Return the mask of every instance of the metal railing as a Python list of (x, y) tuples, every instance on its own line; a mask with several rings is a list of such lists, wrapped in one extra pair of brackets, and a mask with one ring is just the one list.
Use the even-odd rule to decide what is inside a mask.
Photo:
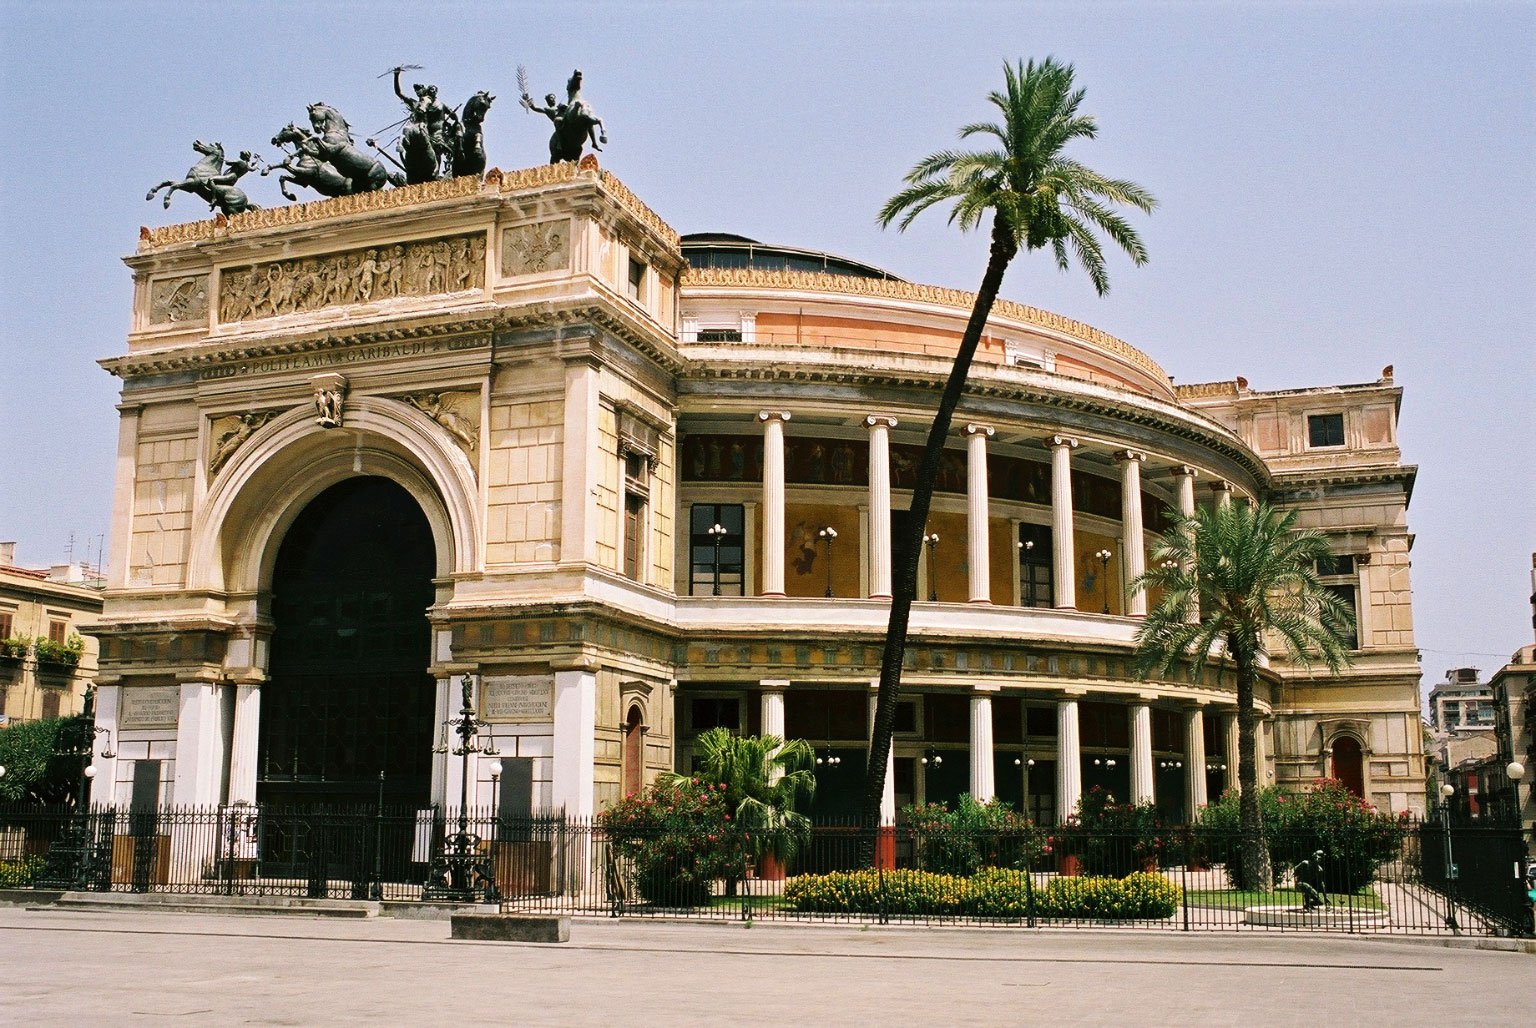
[[(1127, 926), (1179, 931), (1319, 931), (1419, 934), (1532, 934), (1531, 910), (1521, 880), (1527, 866), (1521, 833), (1513, 828), (1409, 821), (1392, 837), (1376, 836), (1365, 846), (1332, 839), (1318, 864), (1294, 871), (1286, 861), (1320, 844), (1316, 836), (1267, 835), (1276, 866), (1272, 891), (1237, 885), (1237, 834), (1193, 827), (1146, 832), (1091, 832), (1076, 828), (981, 832), (888, 825), (871, 834), (852, 825), (817, 825), (805, 839), (727, 831), (641, 834), (561, 816), (507, 817), (478, 809), (467, 812), (486, 870), (479, 897), (509, 911), (618, 917), (933, 922), (1039, 926)], [(282, 809), (237, 805), (215, 808), (91, 809), (0, 807), (0, 888), (419, 901), (434, 894), (433, 861), (457, 823), (457, 810), (396, 808)]]

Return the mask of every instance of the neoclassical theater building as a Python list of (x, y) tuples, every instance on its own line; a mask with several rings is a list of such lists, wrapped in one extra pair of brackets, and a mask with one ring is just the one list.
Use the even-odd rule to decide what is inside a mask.
[[(590, 162), (453, 180), (143, 231), (130, 265), (135, 297), (126, 354), (101, 362), (122, 381), (110, 577), (101, 626), (98, 713), (115, 746), (95, 759), (98, 803), (372, 803), (382, 773), (390, 802), (457, 804), (462, 770), (444, 723), (456, 714), (465, 675), (499, 754), (470, 761), (470, 796), (489, 804), (495, 758), (501, 809), (585, 816), (691, 760), (692, 739), (711, 726), (809, 739), (821, 760), (812, 813), (828, 821), (856, 812), (892, 576), (891, 539), (905, 512), (921, 444), (973, 297), (911, 282), (853, 260), (721, 234), (681, 237), (619, 181)], [(1353, 666), (1338, 678), (1272, 661), (1260, 685), (1262, 778), (1294, 788), (1331, 773), (1386, 809), (1423, 811), (1424, 779), (1406, 513), (1416, 469), (1400, 461), (1392, 371), (1364, 384), (1260, 393), (1239, 380), (1176, 386), (1151, 356), (1084, 323), (1006, 301), (992, 315), (944, 463), (929, 523), (885, 807), (995, 795), (1050, 823), (1095, 784), (1187, 817), (1235, 779), (1234, 678), (1216, 666), (1197, 679), (1137, 680), (1131, 641), (1150, 598), (1128, 588), (1172, 511), (1267, 497), (1329, 534), (1334, 555), (1321, 570), (1360, 615)]]

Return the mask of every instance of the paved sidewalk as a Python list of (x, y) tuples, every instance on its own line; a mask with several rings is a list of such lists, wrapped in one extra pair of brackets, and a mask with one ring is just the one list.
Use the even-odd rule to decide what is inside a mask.
[(513, 1023), (545, 1025), (602, 1024), (990, 1024), (1007, 1023), (1183, 1025), (1343, 1023), (1497, 1026), (1530, 1024), (1536, 960), (1525, 954), (1439, 949), (1376, 940), (1119, 932), (882, 928), (578, 922), (567, 946), (451, 942), (447, 923), (380, 919), (345, 921), (150, 913), (85, 913), (0, 909), (0, 1024), (326, 1024), (368, 1021), (379, 1024)]

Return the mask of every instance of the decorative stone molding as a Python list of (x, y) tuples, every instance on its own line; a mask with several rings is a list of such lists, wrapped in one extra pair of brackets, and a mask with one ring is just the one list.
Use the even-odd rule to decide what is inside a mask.
[(209, 308), (209, 275), (203, 274), (155, 280), (151, 285), (149, 320), (151, 325), (174, 324), (206, 320)]
[(1058, 434), (1047, 437), (1046, 444), (1049, 447), (1067, 447), (1069, 450), (1078, 447), (1079, 442), (1078, 438)]
[(336, 428), (342, 425), (343, 408), (348, 387), (346, 378), (336, 372), (314, 376), (311, 381), (314, 392), (314, 401), (318, 414), (315, 422), (323, 428)]
[[(810, 272), (710, 268), (688, 270), (680, 283), (685, 288), (727, 287), (796, 290), (861, 295), (904, 301), (930, 303), (970, 311), (976, 295), (965, 291), (888, 279), (857, 278)], [(994, 305), (992, 315), (1064, 333), (1122, 358), (1162, 380), (1167, 380), (1167, 373), (1148, 356), (1121, 340), (1087, 324), (1048, 311), (999, 298)]]
[(1145, 462), (1149, 456), (1144, 452), (1132, 449), (1116, 450), (1113, 456), (1117, 462), (1129, 461), (1138, 462)]
[(995, 431), (991, 426), (976, 424), (966, 424), (963, 429), (963, 434), (967, 436), (981, 435), (987, 438), (991, 438), (995, 435)]
[(254, 434), (276, 416), (276, 410), (229, 415), (217, 418), (211, 421), (209, 435), (210, 451), (207, 464), (209, 476), (216, 475), (241, 446)]
[(226, 271), (221, 275), (219, 321), (227, 323), (259, 319), (341, 305), (358, 304), (401, 297), (454, 293), (484, 288), (484, 235), (474, 233), (267, 263)]
[(770, 420), (777, 420), (787, 422), (792, 418), (791, 413), (786, 411), (776, 411), (764, 410), (759, 412), (758, 419), (761, 422), (766, 422)]
[(898, 421), (896, 417), (887, 415), (868, 415), (864, 420), (864, 424), (868, 427), (872, 428), (879, 424), (889, 429), (893, 429), (897, 427)]
[(520, 277), (568, 269), (570, 258), (569, 221), (558, 220), (505, 228), (502, 233), (500, 269), (503, 277)]

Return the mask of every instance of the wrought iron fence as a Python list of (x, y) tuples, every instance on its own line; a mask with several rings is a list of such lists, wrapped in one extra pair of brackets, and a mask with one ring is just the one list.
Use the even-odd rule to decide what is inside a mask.
[[(1143, 833), (1031, 828), (1004, 833), (888, 826), (869, 833), (851, 825), (818, 825), (807, 838), (733, 830), (644, 834), (560, 816), (511, 817), (474, 809), (466, 817), (479, 857), (475, 896), (510, 911), (622, 917), (937, 922), (1031, 926), (1126, 926), (1184, 931), (1328, 931), (1422, 934), (1532, 934), (1531, 908), (1520, 880), (1528, 863), (1518, 829), (1417, 821), (1361, 846), (1327, 839), (1322, 858), (1295, 869), (1292, 859), (1322, 844), (1316, 835), (1267, 835), (1275, 866), (1271, 890), (1241, 880), (1236, 833), (1186, 827), (1151, 840)], [(390, 808), (286, 809), (236, 805), (217, 808), (112, 809), (0, 808), (0, 888), (420, 901), (442, 891), (440, 853), (457, 826), (458, 811)]]

